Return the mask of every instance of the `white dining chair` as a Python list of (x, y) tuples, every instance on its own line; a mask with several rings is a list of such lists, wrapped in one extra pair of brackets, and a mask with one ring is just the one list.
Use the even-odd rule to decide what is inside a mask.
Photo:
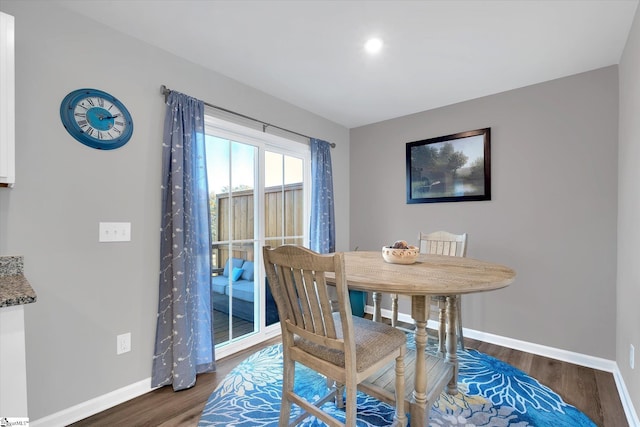
[[(421, 253), (465, 257), (467, 249), (467, 233), (459, 234), (455, 234), (444, 231), (439, 231), (430, 233), (420, 232), (418, 238), (418, 245)], [(444, 354), (445, 350), (446, 324), (446, 298), (455, 298), (456, 313), (456, 330), (457, 344), (460, 349), (464, 349), (461, 308), (461, 297), (458, 295), (444, 295), (431, 297), (431, 305), (438, 308), (438, 320), (439, 324), (438, 333), (438, 354)], [(398, 316), (398, 294), (391, 294), (392, 304), (392, 326), (397, 326)]]

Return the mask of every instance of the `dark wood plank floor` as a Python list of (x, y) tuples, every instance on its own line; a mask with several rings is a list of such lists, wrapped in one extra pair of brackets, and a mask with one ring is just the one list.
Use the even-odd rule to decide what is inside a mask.
[[(483, 342), (465, 338), (465, 345), (504, 361), (534, 377), (561, 395), (566, 402), (575, 406), (591, 418), (600, 427), (623, 427), (628, 425), (612, 374)], [(240, 362), (257, 350), (280, 341), (279, 336), (264, 343), (223, 359), (217, 362), (217, 372), (198, 376), (196, 385), (188, 390), (175, 392), (169, 387), (161, 388), (73, 424), (74, 427), (91, 426), (111, 426), (188, 427), (197, 426), (200, 415), (208, 398), (219, 382)]]

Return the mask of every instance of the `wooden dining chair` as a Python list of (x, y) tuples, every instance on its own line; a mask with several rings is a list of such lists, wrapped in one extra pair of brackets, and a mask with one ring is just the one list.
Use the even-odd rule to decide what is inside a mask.
[[(401, 331), (384, 324), (352, 316), (345, 276), (343, 252), (323, 255), (297, 245), (285, 245), (275, 248), (264, 246), (263, 258), (269, 284), (278, 309), (282, 333), (283, 355), (283, 384), (279, 426), (295, 425), (312, 415), (331, 426), (356, 426), (356, 406), (357, 386), (384, 366), (395, 361), (395, 395), (380, 390), (387, 401), (396, 402), (395, 426), (406, 426), (408, 421), (405, 411), (404, 390), (404, 358), (406, 350), (406, 335)], [(328, 387), (328, 393), (314, 402), (308, 401), (294, 392), (296, 361), (334, 381), (338, 386)], [(346, 388), (345, 414), (346, 422), (342, 423), (319, 408), (333, 399), (341, 407), (344, 388)], [(333, 311), (327, 282), (324, 274), (328, 272), (335, 272), (335, 289), (337, 293), (338, 311)], [(302, 408), (303, 414), (290, 421), (292, 403)]]
[[(467, 233), (459, 234), (454, 234), (444, 231), (439, 231), (430, 233), (420, 232), (418, 238), (418, 245), (421, 253), (465, 257), (467, 248)], [(438, 319), (439, 323), (438, 334), (438, 353), (443, 355), (445, 350), (446, 324), (446, 299), (451, 298), (455, 299), (456, 313), (456, 330), (457, 344), (460, 349), (464, 349), (462, 325), (461, 306), (461, 297), (456, 295), (445, 295), (431, 297), (431, 305), (438, 308)], [(392, 294), (392, 326), (397, 326), (398, 308), (398, 294)]]

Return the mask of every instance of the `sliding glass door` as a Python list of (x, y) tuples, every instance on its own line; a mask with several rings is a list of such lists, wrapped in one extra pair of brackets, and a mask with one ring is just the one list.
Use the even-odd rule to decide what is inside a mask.
[[(264, 193), (265, 239), (265, 244), (274, 247), (284, 244), (305, 244), (305, 235), (304, 206), (304, 163), (302, 158), (272, 151), (265, 151), (265, 189)], [(269, 292), (267, 293), (266, 322), (267, 326), (278, 322), (276, 306)]]
[(214, 331), (216, 343), (228, 343), (258, 330), (257, 316), (259, 299), (255, 288), (255, 217), (256, 183), (255, 168), (257, 156), (257, 147), (224, 138), (208, 135), (206, 139), (207, 151), (207, 167), (209, 178), (209, 194), (212, 241), (212, 292), (214, 315)]
[(310, 166), (308, 146), (226, 123), (207, 117), (206, 155), (208, 176), (212, 243), (212, 301), (216, 354), (218, 358), (279, 333), (277, 310), (263, 274), (261, 249), (264, 244), (274, 246), (286, 243), (306, 244), (307, 240), (308, 196), (307, 185)]

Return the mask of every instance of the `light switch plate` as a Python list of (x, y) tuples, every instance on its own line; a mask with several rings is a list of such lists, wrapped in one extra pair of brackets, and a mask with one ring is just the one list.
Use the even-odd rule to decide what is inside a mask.
[(120, 242), (131, 241), (131, 222), (99, 222), (99, 242)]

